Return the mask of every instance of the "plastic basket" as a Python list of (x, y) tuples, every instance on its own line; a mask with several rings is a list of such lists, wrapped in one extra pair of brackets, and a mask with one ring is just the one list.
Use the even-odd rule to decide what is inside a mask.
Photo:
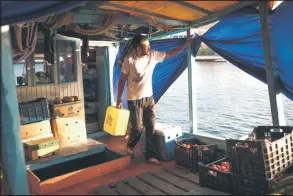
[(227, 172), (220, 171), (211, 167), (214, 164), (220, 164), (225, 161), (229, 161), (228, 158), (224, 158), (211, 163), (210, 163), (206, 165), (202, 163), (199, 163), (200, 172), (199, 174), (199, 178), (200, 186), (202, 186), (214, 189), (227, 193), (232, 193), (233, 191), (232, 185), (231, 182), (231, 174)]
[[(189, 170), (196, 173), (199, 172), (198, 165), (199, 162), (203, 162), (205, 164), (215, 161), (217, 158), (216, 149), (217, 151), (217, 146), (215, 145), (206, 145), (202, 143), (201, 144), (197, 138), (181, 138), (176, 140), (175, 141), (175, 160), (176, 164)], [(188, 143), (191, 147), (187, 147), (183, 145)]]

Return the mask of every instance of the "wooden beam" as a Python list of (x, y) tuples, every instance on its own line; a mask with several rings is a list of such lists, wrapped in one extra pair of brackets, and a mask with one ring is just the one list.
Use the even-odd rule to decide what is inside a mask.
[(215, 12), (207, 16), (201, 18), (192, 22), (191, 25), (193, 27), (198, 27), (206, 25), (217, 21), (221, 19), (221, 17), (222, 17), (232, 12), (247, 6), (254, 5), (258, 3), (260, 3), (260, 1), (240, 1), (239, 3), (232, 5), (221, 10), (217, 12)]
[(2, 62), (1, 71), (1, 98), (1, 119), (2, 123), (1, 128), (1, 135), (2, 133), (1, 142), (2, 143), (1, 150), (1, 163), (3, 175), (3, 187), (5, 195), (28, 195), (29, 193), (27, 177), (25, 166), (24, 152), (22, 143), (21, 139), (20, 130), (19, 113), (17, 95), (16, 90), (15, 77), (13, 68), (12, 57), (12, 52), (9, 27), (8, 25), (6, 26), (1, 26), (1, 50), (1, 57), (2, 55), (1, 64)]
[(192, 4), (179, 0), (180, 1), (172, 1), (172, 3), (184, 6), (185, 7), (187, 7), (193, 9), (193, 10), (201, 12), (206, 14), (210, 14), (213, 13), (207, 10)]
[[(194, 69), (195, 57), (192, 56), (191, 50), (191, 46), (190, 44), (187, 48), (187, 56), (188, 74), (188, 86), (189, 104), (189, 121), (190, 133), (196, 133), (197, 131), (197, 126), (196, 107), (196, 94), (195, 81), (194, 83), (195, 77), (195, 73)], [(187, 36), (191, 35), (191, 29), (188, 29), (187, 32)]]
[(259, 8), (262, 33), (263, 44), (265, 61), (266, 67), (266, 75), (268, 87), (270, 102), (273, 125), (276, 126), (286, 125), (285, 121), (284, 112), (282, 101), (282, 96), (280, 92), (280, 88), (278, 71), (276, 67), (273, 66), (271, 56), (270, 45), (270, 41), (268, 25), (268, 19), (269, 5), (267, 1), (262, 1)]
[(168, 17), (163, 15), (151, 12), (146, 11), (139, 9), (125, 6), (112, 3), (106, 2), (104, 2), (104, 5), (111, 6), (113, 7), (122, 9), (132, 11), (141, 13), (156, 17), (165, 19), (170, 20), (177, 20), (174, 18)]

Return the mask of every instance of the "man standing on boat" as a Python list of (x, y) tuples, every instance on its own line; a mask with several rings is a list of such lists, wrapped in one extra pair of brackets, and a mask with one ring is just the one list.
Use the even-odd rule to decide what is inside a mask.
[(132, 41), (132, 53), (126, 56), (121, 67), (121, 74), (118, 86), (117, 108), (120, 109), (122, 106), (122, 102), (121, 97), (123, 92), (125, 81), (128, 80), (127, 91), (128, 108), (130, 112), (130, 121), (132, 125), (132, 128), (127, 146), (127, 154), (133, 158), (134, 154), (133, 150), (140, 138), (145, 126), (146, 131), (146, 160), (155, 164), (161, 164), (161, 162), (156, 158), (153, 140), (153, 136), (154, 132), (156, 115), (155, 106), (155, 102), (153, 97), (152, 82), (152, 77), (153, 71), (157, 63), (162, 62), (164, 59), (172, 57), (181, 52), (190, 42), (193, 36), (189, 36), (184, 44), (176, 49), (168, 52), (152, 51), (147, 37), (140, 35), (134, 37)]

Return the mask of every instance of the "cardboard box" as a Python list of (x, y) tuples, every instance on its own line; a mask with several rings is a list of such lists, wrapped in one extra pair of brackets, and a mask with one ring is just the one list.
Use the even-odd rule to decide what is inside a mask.
[(26, 140), (31, 139), (35, 137), (38, 137), (52, 133), (50, 122), (50, 120), (45, 120), (43, 121), (30, 124), (22, 125), (20, 126), (21, 132), (21, 136), (22, 140)]
[(69, 117), (80, 115), (84, 115), (85, 113), (84, 106), (84, 102), (80, 101), (75, 101), (77, 102), (73, 102), (61, 104), (55, 104), (51, 106), (52, 115), (52, 119), (56, 119), (60, 118)]
[(60, 141), (60, 146), (61, 148), (69, 146), (72, 146), (77, 144), (86, 143), (87, 141), (87, 137), (86, 132), (80, 131), (76, 130), (78, 131), (72, 132), (63, 132), (58, 134), (58, 137)]
[(41, 158), (44, 157), (50, 156), (55, 154), (56, 152), (60, 147), (59, 143), (59, 139), (53, 138), (55, 137), (51, 137), (49, 138), (41, 139), (28, 142), (25, 142), (24, 145), (24, 149), (26, 157), (30, 158), (32, 160), (36, 160)]
[(86, 134), (86, 126), (84, 118), (84, 115), (78, 115), (78, 116), (63, 118), (61, 118), (55, 119), (51, 121), (52, 127), (53, 132), (55, 137), (58, 138), (60, 133), (68, 133), (66, 132), (72, 133), (77, 132), (81, 132)]

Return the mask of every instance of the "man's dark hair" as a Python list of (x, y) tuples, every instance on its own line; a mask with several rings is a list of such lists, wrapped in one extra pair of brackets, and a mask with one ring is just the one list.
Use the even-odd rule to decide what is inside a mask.
[(135, 49), (140, 46), (142, 41), (144, 40), (148, 40), (148, 37), (146, 36), (140, 35), (136, 35), (138, 36), (133, 37), (132, 42), (133, 49)]

